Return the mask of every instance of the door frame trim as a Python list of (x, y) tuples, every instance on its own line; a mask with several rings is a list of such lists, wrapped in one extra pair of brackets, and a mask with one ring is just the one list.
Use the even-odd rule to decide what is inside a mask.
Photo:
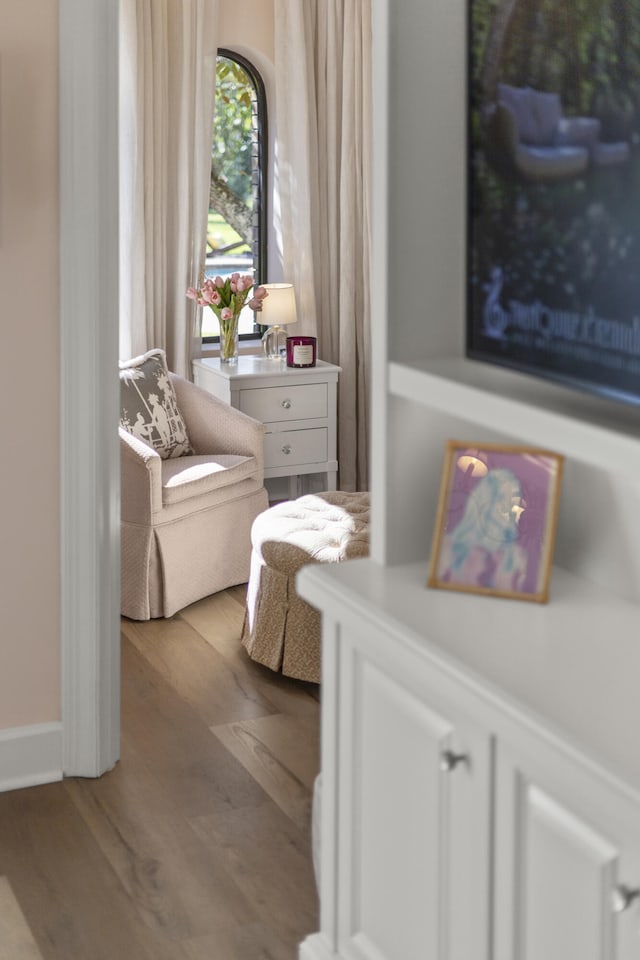
[(61, 579), (61, 664), (62, 759), (64, 775), (96, 777), (113, 766), (119, 757), (120, 728), (119, 509), (118, 378), (116, 374), (118, 351), (118, 0), (59, 0), (59, 137), (60, 281)]

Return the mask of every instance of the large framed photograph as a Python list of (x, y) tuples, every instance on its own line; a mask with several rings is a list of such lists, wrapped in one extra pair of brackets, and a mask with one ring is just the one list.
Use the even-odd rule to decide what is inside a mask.
[(483, 445), (449, 441), (446, 449), (427, 586), (547, 603), (556, 527), (559, 496), (564, 460), (561, 455), (545, 450), (494, 444)]
[(468, 0), (468, 188), (467, 355), (475, 359), (499, 364), (632, 404), (640, 404), (640, 40), (640, 0), (583, 0), (579, 3), (554, 0)]

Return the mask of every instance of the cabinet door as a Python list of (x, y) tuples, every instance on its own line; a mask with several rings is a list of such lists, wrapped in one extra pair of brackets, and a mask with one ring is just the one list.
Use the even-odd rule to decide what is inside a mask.
[(497, 749), (496, 804), (496, 887), (495, 910), (496, 960), (629, 960), (640, 956), (640, 916), (637, 905), (640, 871), (636, 830), (637, 811), (589, 768), (547, 745), (520, 746), (517, 754), (500, 744)]
[(423, 664), (397, 663), (391, 665), (375, 655), (372, 634), (354, 647), (343, 639), (340, 670), (339, 827), (338, 938), (342, 956), (380, 960), (488, 960), (489, 893), (488, 882), (490, 739), (440, 694), (434, 695), (434, 684)]

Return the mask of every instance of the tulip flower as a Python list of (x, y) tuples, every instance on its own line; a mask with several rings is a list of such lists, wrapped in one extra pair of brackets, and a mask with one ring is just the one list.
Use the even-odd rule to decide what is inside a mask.
[(237, 356), (236, 341), (239, 316), (244, 306), (248, 305), (253, 311), (258, 312), (262, 309), (262, 302), (268, 294), (266, 289), (261, 286), (255, 287), (253, 297), (248, 299), (249, 292), (254, 285), (252, 275), (235, 272), (224, 279), (219, 276), (203, 278), (199, 287), (188, 287), (186, 293), (188, 298), (196, 301), (199, 306), (208, 306), (217, 316), (220, 326), (220, 355), (223, 360), (229, 360)]

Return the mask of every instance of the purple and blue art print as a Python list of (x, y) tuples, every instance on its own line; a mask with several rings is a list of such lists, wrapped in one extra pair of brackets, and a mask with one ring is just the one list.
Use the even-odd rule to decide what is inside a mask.
[(493, 446), (477, 447), (452, 442), (448, 445), (430, 579), (430, 585), (542, 601), (546, 600), (555, 526), (562, 458), (550, 452)]

